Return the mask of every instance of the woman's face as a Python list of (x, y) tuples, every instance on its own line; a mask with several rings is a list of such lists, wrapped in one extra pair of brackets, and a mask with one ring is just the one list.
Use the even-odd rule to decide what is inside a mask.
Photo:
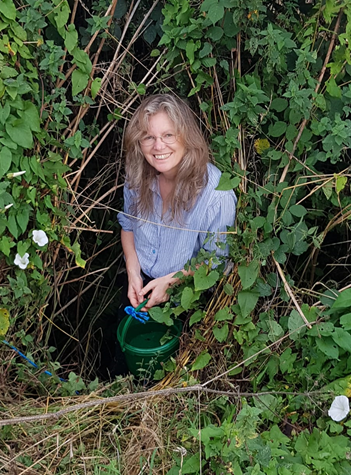
[(141, 149), (148, 163), (168, 180), (172, 180), (176, 177), (180, 162), (181, 162), (186, 152), (185, 147), (181, 138), (178, 135), (175, 142), (170, 144), (164, 143), (161, 138), (167, 138), (170, 134), (176, 136), (176, 130), (174, 125), (165, 112), (161, 111), (149, 117), (148, 128), (146, 136), (153, 137), (156, 139), (149, 145), (141, 144)]

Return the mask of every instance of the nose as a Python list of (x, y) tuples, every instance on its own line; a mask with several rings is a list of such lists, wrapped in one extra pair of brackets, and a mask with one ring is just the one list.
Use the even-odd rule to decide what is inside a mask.
[(161, 137), (155, 137), (154, 148), (154, 149), (159, 150), (163, 149), (165, 145), (166, 144), (162, 141)]

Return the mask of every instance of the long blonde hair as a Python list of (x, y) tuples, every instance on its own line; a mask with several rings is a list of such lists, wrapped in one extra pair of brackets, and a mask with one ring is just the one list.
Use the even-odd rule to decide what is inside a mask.
[(125, 135), (126, 161), (126, 180), (130, 189), (137, 190), (137, 202), (133, 204), (132, 213), (147, 220), (153, 210), (154, 206), (151, 186), (158, 173), (145, 159), (140, 146), (140, 140), (148, 131), (148, 118), (161, 111), (166, 113), (173, 124), (184, 145), (186, 152), (180, 164), (176, 179), (175, 188), (169, 199), (169, 203), (171, 212), (169, 218), (182, 221), (183, 212), (191, 209), (197, 197), (208, 181), (207, 165), (209, 161), (209, 148), (199, 128), (192, 111), (185, 102), (170, 94), (160, 94), (150, 96), (143, 100), (128, 124)]

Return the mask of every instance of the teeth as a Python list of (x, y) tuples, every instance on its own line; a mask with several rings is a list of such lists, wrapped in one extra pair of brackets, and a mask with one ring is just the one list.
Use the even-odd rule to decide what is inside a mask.
[(171, 154), (169, 152), (168, 154), (158, 155), (154, 155), (156, 159), (161, 160), (168, 158)]

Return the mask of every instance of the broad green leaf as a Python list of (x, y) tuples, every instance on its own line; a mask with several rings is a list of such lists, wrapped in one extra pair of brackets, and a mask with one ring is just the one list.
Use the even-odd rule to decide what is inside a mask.
[(12, 153), (6, 146), (0, 148), (0, 178), (6, 174), (9, 169), (11, 165), (12, 159)]
[(66, 31), (65, 40), (64, 42), (67, 49), (69, 53), (71, 53), (78, 43), (78, 34), (74, 25), (75, 24), (70, 24), (67, 29)]
[(189, 322), (189, 326), (191, 326), (199, 321), (205, 316), (205, 312), (199, 309), (192, 315)]
[(196, 47), (195, 43), (191, 40), (186, 43), (186, 54), (190, 64), (193, 64), (194, 62), (194, 55), (196, 48)]
[(345, 330), (351, 330), (351, 313), (348, 313), (344, 315), (340, 318), (340, 323)]
[(327, 87), (326, 89), (330, 96), (338, 98), (341, 98), (342, 94), (342, 92), (341, 87), (338, 86), (334, 78), (332, 77), (331, 76), (329, 80), (327, 83)]
[(331, 359), (338, 359), (339, 355), (339, 350), (337, 346), (331, 337), (326, 337), (322, 338), (316, 338), (315, 340), (316, 344), (320, 351), (330, 358)]
[(77, 69), (73, 71), (72, 76), (72, 95), (75, 96), (85, 89), (88, 83), (89, 79), (89, 75), (85, 73), (78, 69)]
[(292, 352), (291, 348), (287, 348), (282, 354), (279, 359), (279, 364), (282, 374), (284, 374), (287, 372), (291, 373), (293, 370), (293, 365), (297, 357), (297, 353), (292, 353)]
[(221, 27), (217, 26), (212, 26), (214, 27), (209, 28), (206, 34), (206, 37), (211, 39), (213, 41), (219, 41), (222, 37), (224, 33), (223, 29)]
[(211, 359), (211, 355), (206, 351), (204, 351), (197, 357), (191, 368), (191, 371), (200, 370), (207, 366), (207, 365)]
[(323, 185), (322, 190), (324, 194), (328, 200), (331, 198), (333, 190), (333, 183), (329, 181)]
[(34, 104), (28, 101), (25, 101), (23, 111), (20, 111), (20, 112), (22, 118), (28, 125), (31, 130), (36, 132), (40, 132), (40, 119), (38, 111)]
[(233, 295), (234, 291), (234, 289), (232, 285), (228, 283), (226, 283), (223, 287), (224, 292), (228, 295), (231, 296)]
[(347, 177), (343, 176), (336, 176), (335, 179), (335, 188), (338, 195), (345, 187), (347, 183)]
[(1, 240), (0, 241), (0, 252), (1, 252), (8, 257), (9, 257), (10, 253), (10, 249), (16, 245), (10, 238), (6, 236), (2, 236)]
[(212, 23), (213, 25), (218, 21), (222, 19), (224, 15), (224, 6), (219, 3), (215, 3), (210, 6), (208, 13), (208, 17)]
[(215, 315), (214, 318), (217, 321), (233, 320), (233, 315), (231, 312), (229, 307), (224, 307), (224, 308), (219, 310)]
[(285, 99), (279, 98), (277, 98), (272, 101), (271, 106), (272, 109), (278, 112), (281, 112), (286, 109), (288, 105), (288, 101)]
[(307, 211), (305, 207), (301, 205), (292, 205), (289, 209), (290, 213), (295, 216), (298, 217), (302, 217), (306, 215), (307, 213)]
[(287, 124), (285, 122), (281, 121), (277, 121), (269, 127), (269, 135), (273, 137), (279, 137), (284, 134), (287, 128)]
[(81, 258), (81, 251), (80, 244), (77, 242), (75, 242), (71, 247), (71, 249), (73, 252), (75, 256), (75, 262), (79, 267), (84, 268), (85, 268), (86, 261)]
[(220, 328), (216, 326), (213, 327), (213, 333), (218, 342), (220, 342), (220, 343), (226, 340), (227, 337), (229, 332), (229, 327), (227, 323), (225, 323), (224, 326), (223, 326)]
[(243, 290), (245, 290), (252, 286), (256, 280), (258, 276), (259, 268), (259, 262), (255, 260), (253, 260), (248, 266), (244, 265), (240, 265), (238, 268), (238, 273), (240, 277)]
[(269, 340), (273, 342), (277, 340), (283, 336), (284, 335), (284, 331), (282, 327), (276, 321), (272, 320), (268, 323), (269, 330), (268, 335)]
[(168, 326), (172, 326), (173, 325), (173, 321), (170, 317), (170, 309), (166, 310), (159, 307), (153, 307), (148, 310), (149, 314), (155, 321), (159, 323), (163, 323)]
[(28, 124), (22, 119), (15, 119), (10, 123), (6, 123), (5, 127), (8, 134), (14, 143), (24, 148), (32, 148), (33, 144), (33, 140), (32, 133)]
[[(201, 458), (199, 453), (192, 455), (185, 458), (184, 463), (181, 470), (181, 473), (185, 475), (192, 474), (198, 474), (200, 469), (200, 462)], [(177, 467), (177, 473), (179, 473), (179, 469)]]
[(92, 83), (91, 86), (91, 94), (93, 99), (95, 99), (100, 89), (101, 85), (101, 78), (95, 78)]
[(289, 332), (294, 332), (290, 335), (290, 339), (294, 340), (295, 341), (299, 338), (302, 332), (306, 332), (304, 326), (303, 328), (304, 322), (301, 316), (296, 310), (292, 310), (288, 320), (288, 324)]
[(257, 292), (246, 290), (244, 290), (238, 293), (238, 302), (242, 316), (245, 318), (247, 316), (252, 312), (256, 305), (259, 297), (259, 295)]
[(239, 177), (231, 177), (230, 173), (225, 172), (221, 175), (218, 186), (217, 185), (216, 190), (227, 191), (227, 190), (231, 190), (239, 185), (239, 184), (241, 180)]
[(7, 227), (10, 232), (15, 239), (17, 239), (19, 234), (18, 229), (18, 228), (14, 214), (9, 214), (8, 218), (7, 219)]
[(335, 343), (346, 351), (351, 353), (351, 334), (345, 330), (341, 328), (337, 327), (338, 328), (335, 328), (334, 332), (331, 336)]
[(194, 274), (194, 281), (195, 291), (204, 290), (206, 290), (212, 287), (217, 281), (219, 277), (219, 273), (216, 271), (211, 271), (207, 276), (207, 271), (206, 267), (203, 265), (197, 269)]
[(54, 12), (54, 14), (56, 25), (58, 29), (63, 28), (66, 24), (69, 18), (70, 14), (70, 8), (68, 3), (67, 0), (63, 0), (55, 7)]
[(14, 4), (12, 0), (1, 0), (0, 3), (0, 11), (4, 16), (10, 20), (15, 20), (16, 18), (16, 9)]
[(30, 209), (29, 205), (22, 205), (20, 209), (17, 211), (16, 218), (18, 225), (22, 232), (23, 233), (26, 231), (29, 220), (29, 215)]
[(339, 294), (331, 308), (332, 310), (345, 309), (343, 308), (350, 309), (351, 307), (351, 289), (346, 289)]
[(0, 122), (1, 124), (5, 124), (10, 114), (10, 106), (8, 100), (4, 105), (2, 108), (0, 105)]
[(83, 50), (82, 50), (77, 47), (72, 51), (73, 59), (73, 63), (76, 63), (82, 73), (88, 74), (89, 76), (92, 70), (92, 64), (88, 54)]
[(190, 307), (194, 296), (193, 290), (189, 287), (185, 287), (183, 291), (182, 290), (181, 301), (181, 305), (185, 310), (189, 310)]
[(3, 308), (0, 308), (0, 336), (3, 337), (7, 332), (10, 325), (10, 315), (8, 310)]

